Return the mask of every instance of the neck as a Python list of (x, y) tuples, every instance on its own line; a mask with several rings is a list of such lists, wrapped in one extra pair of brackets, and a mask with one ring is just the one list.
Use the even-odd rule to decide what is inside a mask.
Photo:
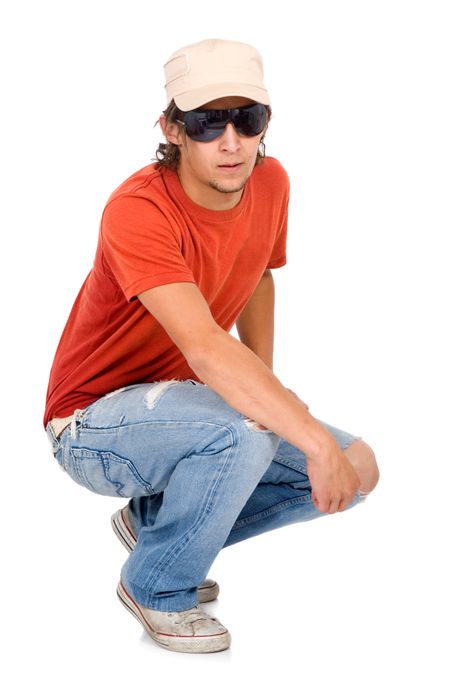
[(241, 200), (247, 180), (242, 184), (238, 184), (236, 189), (221, 186), (219, 182), (213, 179), (208, 182), (204, 182), (197, 179), (187, 172), (182, 165), (179, 164), (177, 170), (178, 177), (181, 185), (184, 191), (191, 200), (198, 205), (210, 210), (225, 211), (234, 208)]

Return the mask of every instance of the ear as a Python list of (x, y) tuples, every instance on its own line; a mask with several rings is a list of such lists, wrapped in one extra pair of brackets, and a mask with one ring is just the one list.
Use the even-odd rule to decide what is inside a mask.
[(160, 126), (163, 133), (167, 141), (174, 144), (179, 145), (181, 144), (181, 140), (180, 127), (176, 123), (172, 123), (168, 124), (165, 116), (161, 115), (159, 119)]
[(269, 126), (269, 121), (265, 126), (265, 127), (263, 131), (260, 136), (260, 140), (261, 142), (264, 138), (266, 134), (267, 130)]

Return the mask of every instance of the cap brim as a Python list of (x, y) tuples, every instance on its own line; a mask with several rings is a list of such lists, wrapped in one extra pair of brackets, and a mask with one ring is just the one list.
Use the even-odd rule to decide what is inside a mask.
[(246, 97), (257, 102), (270, 105), (268, 93), (265, 89), (250, 85), (246, 85), (241, 83), (227, 83), (225, 84), (216, 84), (207, 86), (174, 96), (175, 103), (180, 110), (187, 111), (197, 108), (219, 98), (229, 96), (237, 96)]

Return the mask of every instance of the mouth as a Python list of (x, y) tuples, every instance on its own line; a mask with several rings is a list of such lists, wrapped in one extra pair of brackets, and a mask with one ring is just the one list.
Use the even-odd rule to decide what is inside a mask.
[(230, 171), (230, 172), (239, 170), (243, 167), (243, 163), (236, 163), (234, 164), (218, 165), (219, 169), (226, 171)]

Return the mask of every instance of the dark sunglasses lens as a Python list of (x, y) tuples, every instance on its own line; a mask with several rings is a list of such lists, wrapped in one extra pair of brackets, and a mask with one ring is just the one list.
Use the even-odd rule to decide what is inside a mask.
[(209, 141), (220, 135), (221, 130), (217, 128), (217, 122), (214, 130), (211, 126), (211, 113), (214, 113), (218, 111), (190, 111), (185, 113), (184, 118), (187, 135), (192, 139), (198, 141)]
[(227, 122), (231, 120), (237, 131), (241, 134), (247, 136), (254, 136), (258, 134), (263, 130), (266, 123), (266, 110), (264, 105), (258, 103), (247, 107), (228, 110), (220, 110), (190, 111), (185, 113), (184, 120), (187, 135), (193, 140), (206, 142), (214, 139), (222, 134), (226, 126)]
[(255, 136), (263, 131), (266, 121), (266, 108), (261, 104), (255, 104), (255, 105), (238, 109), (236, 116), (233, 120), (234, 126), (240, 134), (247, 136)]

